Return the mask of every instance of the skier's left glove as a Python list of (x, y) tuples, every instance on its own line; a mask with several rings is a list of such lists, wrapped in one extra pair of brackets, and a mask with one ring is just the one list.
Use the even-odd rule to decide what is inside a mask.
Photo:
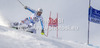
[(42, 29), (41, 34), (42, 35), (44, 35), (44, 29)]
[(23, 8), (27, 9), (29, 7), (26, 6)]

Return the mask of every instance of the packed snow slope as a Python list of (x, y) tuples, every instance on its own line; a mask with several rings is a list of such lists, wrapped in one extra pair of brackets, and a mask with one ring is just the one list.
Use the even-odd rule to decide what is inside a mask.
[(92, 47), (82, 44), (75, 43), (73, 42), (69, 42), (62, 40), (58, 39), (50, 38), (43, 36), (37, 35), (32, 33), (21, 31), (20, 31), (6, 27), (2, 26), (0, 26), (0, 48), (92, 48)]

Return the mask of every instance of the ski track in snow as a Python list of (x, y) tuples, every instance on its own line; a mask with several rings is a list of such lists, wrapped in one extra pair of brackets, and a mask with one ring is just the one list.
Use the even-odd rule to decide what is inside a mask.
[(6, 27), (0, 26), (0, 48), (93, 48), (86, 45), (81, 45), (68, 42), (59, 40), (57, 39), (51, 38), (53, 39), (49, 38), (42, 36), (37, 35), (27, 32), (22, 31), (18, 31), (14, 29), (11, 29)]

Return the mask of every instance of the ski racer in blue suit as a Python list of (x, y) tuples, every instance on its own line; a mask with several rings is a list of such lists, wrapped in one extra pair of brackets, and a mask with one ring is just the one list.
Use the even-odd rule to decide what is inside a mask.
[[(44, 24), (43, 24), (43, 17), (41, 15), (42, 15), (43, 11), (40, 7), (39, 9), (35, 10), (29, 8), (29, 7), (26, 6), (24, 7), (26, 10), (30, 11), (33, 15), (31, 17), (29, 17), (21, 21), (20, 23), (17, 22), (17, 23), (13, 23), (12, 28), (13, 26), (15, 27), (16, 26), (22, 25), (25, 24), (29, 29), (27, 31), (32, 32), (32, 33), (36, 33), (36, 29), (31, 28), (32, 26), (34, 26), (34, 24), (40, 21), (41, 24), (41, 27), (42, 27), (41, 35), (44, 35)], [(24, 28), (25, 28), (25, 27)], [(17, 28), (18, 29), (18, 28)], [(31, 28), (31, 29), (30, 28)]]
[[(24, 7), (27, 11), (28, 9), (32, 14), (33, 12), (33, 16), (28, 18), (28, 20), (31, 21), (29, 22), (33, 24), (28, 26), (31, 26), (40, 21), (42, 29), (42, 30), (41, 34), (44, 35), (44, 30), (43, 17), (40, 15), (43, 13), (43, 9), (39, 8), (36, 10), (30, 9), (30, 8), (26, 6)], [(26, 22), (26, 24), (27, 24), (27, 23)]]

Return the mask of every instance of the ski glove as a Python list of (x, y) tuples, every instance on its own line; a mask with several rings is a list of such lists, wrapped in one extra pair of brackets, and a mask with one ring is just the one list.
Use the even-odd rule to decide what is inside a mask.
[(44, 35), (44, 29), (42, 29), (41, 34), (42, 35)]
[(23, 8), (27, 9), (29, 7), (26, 6)]

